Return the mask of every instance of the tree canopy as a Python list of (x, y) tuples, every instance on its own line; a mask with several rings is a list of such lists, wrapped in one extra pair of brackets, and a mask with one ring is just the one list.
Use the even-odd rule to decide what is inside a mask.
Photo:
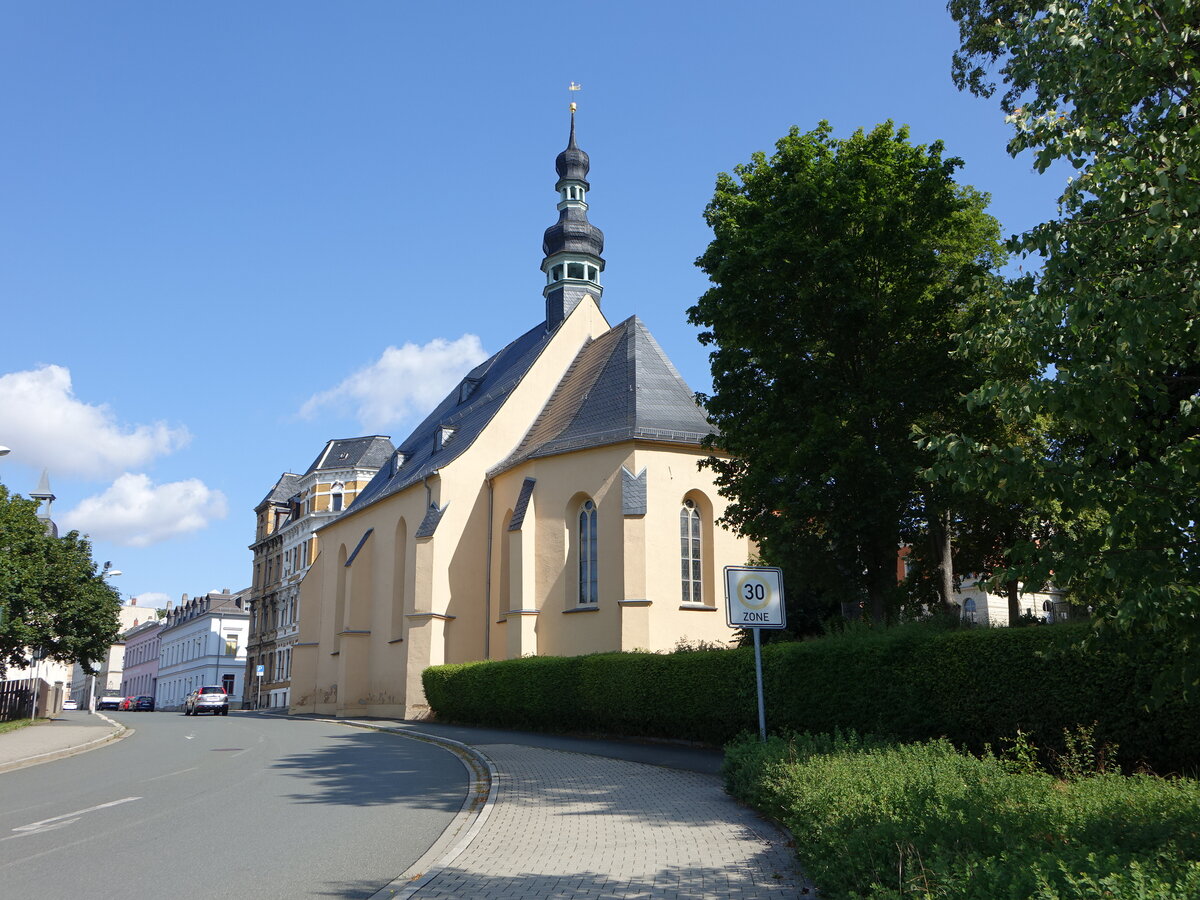
[(1099, 622), (1123, 629), (1170, 630), (1186, 642), (1200, 638), (1200, 541), (1200, 230), (1200, 124), (1193, 94), (1200, 75), (1200, 6), (1185, 0), (951, 0), (948, 8), (960, 27), (961, 45), (952, 70), (959, 87), (989, 97), (1002, 85), (1001, 105), (1013, 127), (1010, 154), (1030, 153), (1039, 172), (1059, 163), (1075, 170), (1062, 195), (1058, 216), (1033, 228), (1012, 242), (1041, 272), (1014, 282), (1002, 303), (964, 337), (963, 353), (999, 346), (1037, 375), (1016, 378), (995, 371), (970, 397), (973, 407), (1017, 430), (1043, 423), (1045, 442), (1021, 444), (963, 431), (932, 442), (943, 456), (942, 468), (1001, 504), (1016, 497), (1052, 511), (1061, 524), (1010, 552), (1009, 574), (1029, 582), (1054, 581), (1097, 610)]
[(47, 535), (44, 523), (37, 516), (37, 503), (10, 493), (0, 484), (0, 677), (9, 666), (25, 666), (32, 648), (41, 648), (47, 657), (65, 663), (79, 662), (89, 669), (92, 661), (101, 659), (118, 635), (120, 596), (97, 572), (89, 542), (74, 531), (60, 538)]
[(913, 426), (957, 420), (956, 398), (976, 385), (973, 360), (949, 356), (970, 309), (977, 282), (996, 266), (1001, 255), (998, 224), (985, 210), (986, 196), (953, 180), (961, 161), (944, 155), (943, 145), (916, 146), (890, 122), (839, 140), (825, 122), (805, 134), (794, 128), (777, 143), (775, 155), (754, 154), (750, 162), (720, 175), (705, 217), (715, 237), (697, 263), (714, 284), (687, 313), (710, 352), (714, 392), (703, 399), (711, 421), (721, 430), (715, 443), (732, 455), (708, 459), (721, 493), (731, 499), (724, 521), (758, 541), (768, 562), (786, 567), (791, 595), (804, 594), (816, 615), (827, 614), (839, 600), (862, 604), (879, 620), (897, 587), (897, 550), (906, 521), (944, 519), (938, 495), (921, 480), (922, 454), (913, 440)]

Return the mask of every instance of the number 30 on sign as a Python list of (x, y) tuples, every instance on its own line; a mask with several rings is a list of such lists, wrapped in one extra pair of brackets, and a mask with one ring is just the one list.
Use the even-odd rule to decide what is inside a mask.
[(780, 569), (772, 567), (731, 567), (724, 567), (727, 608), (727, 624), (734, 628), (786, 628), (782, 573)]

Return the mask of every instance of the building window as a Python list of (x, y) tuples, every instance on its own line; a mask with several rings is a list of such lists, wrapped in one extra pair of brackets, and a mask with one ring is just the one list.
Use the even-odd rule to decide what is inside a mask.
[(700, 514), (693, 500), (684, 500), (679, 517), (680, 529), (682, 603), (703, 604), (702, 589), (702, 579)]
[(964, 622), (977, 623), (977, 612), (976, 601), (972, 598), (968, 598), (964, 601), (962, 613)]
[(224, 674), (222, 677), (222, 686), (225, 692), (230, 695), (234, 694), (235, 682), (235, 674)]
[(579, 515), (579, 588), (578, 601), (580, 605), (593, 605), (598, 603), (598, 559), (597, 514), (594, 502), (589, 500), (584, 503)]
[(225, 655), (230, 656), (236, 656), (238, 648), (237, 634), (226, 634), (225, 649)]
[(581, 262), (569, 262), (567, 265), (567, 274), (568, 278), (573, 278), (581, 280), (585, 278), (585, 265)]

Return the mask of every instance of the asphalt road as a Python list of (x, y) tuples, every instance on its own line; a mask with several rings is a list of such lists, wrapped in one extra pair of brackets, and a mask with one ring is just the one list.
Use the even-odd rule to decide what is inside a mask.
[(227, 717), (125, 712), (109, 714), (137, 730), (131, 737), (82, 755), (0, 774), (0, 884), (6, 898), (196, 898), (245, 900), (306, 897), (367, 898), (414, 863), (450, 823), (462, 805), (469, 784), (466, 769), (456, 756), (436, 746), (388, 734), (317, 722), (232, 712)]

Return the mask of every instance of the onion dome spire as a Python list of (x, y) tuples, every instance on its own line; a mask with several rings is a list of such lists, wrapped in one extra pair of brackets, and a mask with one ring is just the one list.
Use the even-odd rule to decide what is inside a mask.
[(602, 255), (604, 244), (603, 232), (588, 221), (586, 195), (590, 187), (587, 177), (590, 169), (590, 157), (576, 144), (575, 127), (576, 103), (571, 103), (571, 120), (568, 147), (556, 157), (559, 220), (545, 231), (543, 242), (544, 258), (541, 267), (547, 278), (545, 289), (547, 329), (552, 329), (567, 317), (585, 295), (591, 294), (598, 302), (603, 292), (598, 278), (605, 265)]

